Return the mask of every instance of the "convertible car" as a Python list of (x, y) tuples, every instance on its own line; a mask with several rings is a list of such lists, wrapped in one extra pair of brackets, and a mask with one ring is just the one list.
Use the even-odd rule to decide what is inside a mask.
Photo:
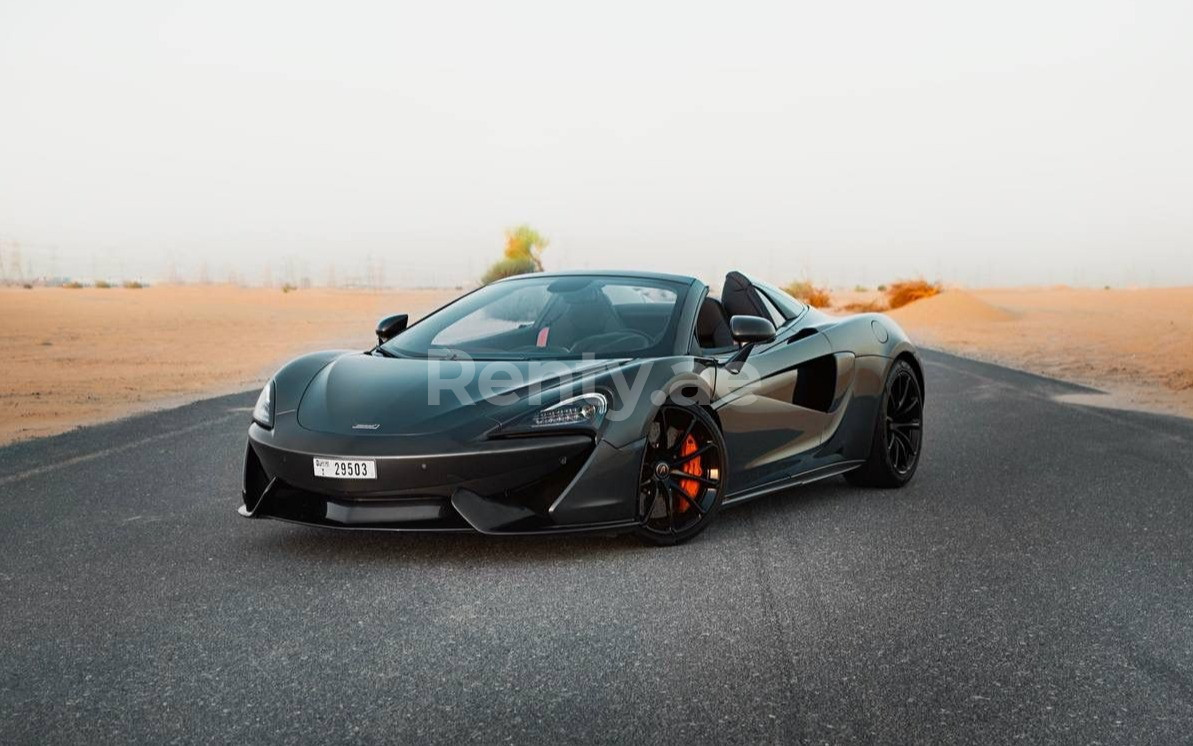
[(462, 531), (502, 534), (627, 531), (654, 545), (677, 544), (703, 531), (721, 509), (775, 491), (840, 474), (857, 486), (900, 488), (913, 478), (921, 452), (924, 381), (917, 350), (895, 322), (878, 313), (836, 318), (801, 303), (773, 286), (731, 271), (718, 298), (692, 277), (632, 272), (573, 272), (524, 275), (483, 286), (409, 325), (406, 314), (387, 317), (376, 326), (378, 345), (368, 351), (336, 350), (308, 354), (284, 365), (264, 387), (254, 409), (245, 459), (241, 515), (347, 529)]

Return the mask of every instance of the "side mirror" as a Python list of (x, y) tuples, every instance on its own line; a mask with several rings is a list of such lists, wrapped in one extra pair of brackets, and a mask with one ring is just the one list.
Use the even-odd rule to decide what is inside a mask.
[(730, 329), (732, 338), (743, 346), (725, 364), (725, 369), (732, 374), (740, 373), (755, 344), (768, 342), (774, 339), (776, 332), (774, 324), (769, 320), (761, 317), (748, 315), (733, 315), (730, 320)]
[(730, 329), (733, 339), (740, 343), (764, 343), (773, 340), (776, 334), (776, 328), (770, 320), (758, 316), (742, 315), (735, 315), (730, 320)]
[(378, 339), (379, 344), (385, 343), (396, 336), (406, 328), (408, 324), (408, 314), (398, 314), (386, 317), (380, 320), (377, 324), (375, 332)]

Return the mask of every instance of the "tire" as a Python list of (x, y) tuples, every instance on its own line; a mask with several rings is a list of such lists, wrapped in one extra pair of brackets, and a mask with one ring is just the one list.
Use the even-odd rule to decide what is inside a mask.
[(726, 454), (723, 436), (713, 418), (700, 407), (668, 404), (662, 406), (649, 427), (638, 484), (637, 507), (641, 523), (634, 535), (645, 543), (657, 546), (677, 545), (689, 540), (707, 528), (721, 508), (726, 484)]
[(901, 488), (910, 482), (916, 472), (922, 451), (923, 415), (923, 399), (922, 386), (912, 366), (905, 360), (899, 359), (890, 367), (876, 416), (870, 452), (863, 465), (845, 475), (847, 481), (856, 486), (884, 488)]

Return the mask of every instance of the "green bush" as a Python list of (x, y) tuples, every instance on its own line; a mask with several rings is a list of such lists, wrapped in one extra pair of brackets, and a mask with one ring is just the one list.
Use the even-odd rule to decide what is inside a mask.
[(518, 258), (508, 258), (500, 260), (491, 265), (482, 278), (482, 283), (487, 284), (512, 276), (536, 272), (538, 268), (535, 261), (529, 257), (522, 257)]

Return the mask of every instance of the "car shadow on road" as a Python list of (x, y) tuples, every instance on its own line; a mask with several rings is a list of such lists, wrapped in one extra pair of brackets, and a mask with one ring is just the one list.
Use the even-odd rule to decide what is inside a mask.
[(281, 557), (308, 562), (427, 565), (465, 568), (483, 562), (486, 567), (509, 566), (577, 560), (617, 560), (639, 555), (643, 558), (683, 554), (727, 542), (748, 541), (751, 521), (798, 521), (801, 513), (865, 497), (864, 492), (839, 480), (826, 481), (773, 493), (720, 513), (711, 527), (703, 534), (683, 546), (661, 549), (644, 545), (631, 534), (563, 534), (539, 536), (498, 536), (461, 532), (428, 533), (389, 531), (352, 531), (303, 526), (276, 521), (254, 521), (239, 535), (245, 549), (256, 556)]
[(463, 532), (443, 533), (345, 531), (262, 521), (252, 527), (257, 530), (244, 538), (254, 553), (273, 556), (281, 555), (308, 562), (340, 562), (362, 564), (422, 564), (465, 568), (483, 562), (485, 566), (559, 562), (577, 558), (618, 558), (637, 553), (649, 553), (651, 549), (627, 534), (568, 534), (541, 536), (494, 536)]

